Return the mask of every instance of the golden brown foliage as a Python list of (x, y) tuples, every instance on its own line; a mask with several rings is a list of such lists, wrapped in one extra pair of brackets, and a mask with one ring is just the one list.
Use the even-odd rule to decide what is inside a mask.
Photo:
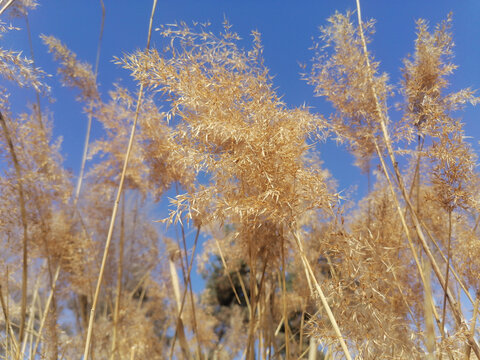
[[(419, 20), (413, 55), (404, 60), (398, 94), (367, 49), (374, 22), (354, 25), (351, 14), (334, 14), (322, 29), (310, 73), (304, 76), (318, 96), (326, 97), (336, 111), (327, 117), (305, 107), (290, 108), (277, 93), (262, 57), (260, 34), (253, 31), (251, 49), (242, 49), (239, 37), (225, 21), (223, 32), (216, 36), (206, 25), (167, 25), (158, 29), (165, 48), (139, 50), (114, 61), (129, 71), (140, 89), (137, 94), (116, 84), (106, 96), (101, 95), (94, 70), (56, 37), (41, 36), (59, 66), (59, 82), (77, 89), (86, 114), (102, 126), (105, 134), (86, 146), (89, 160), (83, 193), (73, 191), (73, 176), (63, 167), (61, 140), (53, 140), (51, 115), (37, 103), (17, 116), (10, 110), (10, 87), (1, 87), (0, 176), (0, 273), (5, 274), (0, 280), (0, 358), (80, 359), (88, 327), (93, 333), (91, 346), (86, 349), (92, 358), (113, 359), (153, 358), (232, 359), (313, 358), (318, 350), (310, 345), (328, 347), (327, 357), (364, 359), (467, 358), (472, 350), (479, 357), (474, 318), (469, 326), (464, 303), (478, 304), (480, 260), (477, 157), (464, 132), (464, 125), (456, 114), (465, 104), (478, 102), (471, 89), (450, 92), (447, 77), (455, 70), (450, 16), (431, 32), (425, 20)], [(373, 178), (374, 185), (364, 199), (343, 201), (328, 170), (324, 169), (316, 145), (326, 132), (347, 145), (362, 171)], [(17, 51), (0, 49), (0, 74), (16, 86), (32, 88), (40, 96), (49, 93), (45, 74)], [(192, 278), (195, 262), (208, 281), (205, 290), (196, 293)], [(167, 197), (171, 195), (165, 230), (153, 222)], [(32, 1), (11, 2), (12, 15), (24, 16), (36, 3)], [(400, 122), (388, 116), (392, 96), (402, 95)], [(117, 224), (112, 228), (107, 221), (118, 204)], [(101, 257), (106, 237), (112, 245)], [(123, 190), (122, 170), (128, 160)], [(94, 295), (96, 283), (100, 284), (100, 297)], [(14, 29), (1, 24), (2, 33)], [(138, 119), (138, 133), (131, 132)]]

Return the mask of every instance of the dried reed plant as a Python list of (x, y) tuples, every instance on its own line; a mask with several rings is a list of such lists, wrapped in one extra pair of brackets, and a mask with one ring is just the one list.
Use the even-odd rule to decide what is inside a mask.
[[(432, 358), (469, 359), (472, 351), (480, 359), (477, 341), (480, 255), (477, 156), (457, 115), (466, 103), (477, 103), (473, 90), (450, 91), (448, 77), (455, 70), (450, 16), (431, 31), (426, 20), (417, 20), (417, 36), (412, 54), (403, 61), (403, 78), (395, 88), (367, 48), (374, 33), (374, 21), (363, 22), (358, 0), (356, 25), (352, 13), (335, 13), (322, 28), (310, 72), (303, 76), (314, 88), (314, 95), (325, 97), (335, 108), (330, 116), (315, 113), (308, 107), (291, 108), (280, 99), (264, 61), (260, 33), (251, 32), (252, 43), (247, 49), (227, 21), (218, 36), (205, 24), (168, 24), (157, 29), (163, 48), (149, 49), (155, 4), (154, 0), (146, 49), (114, 59), (117, 64), (130, 71), (139, 88), (134, 92), (117, 83), (103, 96), (96, 81), (103, 28), (102, 21), (95, 67), (79, 59), (73, 51), (52, 35), (41, 38), (59, 64), (58, 81), (75, 89), (87, 115), (89, 130), (94, 119), (104, 128), (104, 135), (91, 141), (88, 129), (77, 183), (63, 165), (61, 142), (52, 137), (52, 116), (39, 99), (49, 95), (48, 77), (30, 60), (17, 51), (0, 48), (0, 73), (10, 84), (2, 86), (0, 104), (0, 230), (0, 274), (0, 357), (11, 359), (132, 359), (137, 358), (244, 359), (389, 359)], [(358, 202), (340, 196), (334, 179), (323, 165), (316, 144), (328, 135), (345, 144), (370, 182), (368, 194)], [(10, 108), (9, 97), (21, 88), (35, 90), (36, 102), (17, 114)], [(2, 1), (0, 11), (26, 18), (36, 1)], [(163, 220), (168, 229), (153, 221), (168, 194), (171, 211)], [(206, 278), (206, 289), (194, 293), (193, 275), (195, 265)], [(472, 319), (465, 319), (465, 300), (474, 308)], [(18, 29), (0, 23), (1, 33)], [(397, 99), (396, 113), (388, 103)]]

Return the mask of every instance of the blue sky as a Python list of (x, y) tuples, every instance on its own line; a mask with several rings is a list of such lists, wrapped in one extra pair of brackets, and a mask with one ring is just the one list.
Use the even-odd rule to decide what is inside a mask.
[[(332, 109), (321, 99), (313, 97), (312, 87), (300, 79), (300, 63), (309, 63), (313, 54), (309, 49), (313, 39), (319, 35), (318, 26), (326, 24), (326, 19), (337, 11), (355, 10), (355, 0), (320, 1), (252, 0), (235, 1), (225, 0), (179, 0), (175, 1), (158, 1), (154, 24), (154, 28), (162, 24), (182, 21), (211, 21), (213, 31), (220, 30), (225, 16), (244, 40), (245, 48), (250, 46), (250, 31), (257, 30), (262, 34), (265, 62), (274, 77), (273, 81), (288, 106), (311, 105), (313, 111), (327, 115)], [(379, 69), (390, 74), (391, 82), (395, 85), (400, 78), (401, 59), (413, 51), (413, 43), (415, 36), (415, 19), (426, 18), (432, 26), (444, 19), (449, 12), (453, 12), (453, 29), (455, 44), (455, 61), (460, 67), (451, 78), (452, 89), (457, 90), (465, 87), (480, 88), (480, 21), (480, 2), (476, 0), (453, 1), (413, 0), (363, 0), (362, 5), (363, 19), (376, 18), (376, 31), (370, 49), (381, 64)], [(56, 36), (84, 61), (95, 63), (101, 16), (100, 1), (90, 0), (77, 1), (69, 0), (40, 1), (39, 7), (29, 15), (37, 64), (48, 73), (56, 74), (56, 65), (38, 36), (43, 34)], [(114, 82), (133, 85), (126, 71), (113, 64), (112, 59), (145, 47), (148, 22), (152, 1), (104, 0), (106, 9), (105, 27), (98, 77), (102, 94), (106, 97)], [(53, 76), (48, 80), (52, 88), (52, 96), (57, 101), (49, 104), (43, 101), (54, 114), (54, 135), (63, 137), (63, 146), (66, 167), (78, 175), (87, 120), (82, 111), (82, 105), (75, 102), (76, 91), (62, 87)], [(354, 158), (331, 141), (320, 145), (321, 157), (339, 184), (339, 191), (355, 184), (359, 185), (357, 196), (365, 195), (366, 180), (352, 164)], [(25, 30), (8, 34), (3, 40), (3, 47), (21, 50), (29, 57), (27, 37)], [(477, 145), (480, 132), (478, 122), (479, 108), (468, 107), (464, 115), (467, 125), (467, 134), (473, 137), (473, 142)], [(35, 94), (28, 92), (12, 99), (14, 113), (24, 111), (25, 96), (33, 103)], [(152, 46), (161, 45), (159, 34), (153, 33)], [(101, 127), (94, 123), (93, 139), (101, 134)], [(22, 28), (25, 24), (21, 18), (12, 22)], [(391, 113), (393, 120), (399, 114)]]

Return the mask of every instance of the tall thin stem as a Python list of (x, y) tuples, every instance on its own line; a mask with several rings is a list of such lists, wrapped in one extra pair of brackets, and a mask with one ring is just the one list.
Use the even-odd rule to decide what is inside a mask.
[[(118, 210), (118, 206), (123, 188), (129, 159), (133, 145), (134, 138), (140, 109), (143, 96), (144, 88), (143, 84), (141, 84), (137, 100), (136, 109), (129, 140), (119, 185), (113, 209), (103, 255), (100, 269), (95, 292), (92, 304), (86, 338), (84, 353), (84, 360), (88, 360), (90, 346), (93, 328), (93, 324), (95, 316), (95, 312), (98, 301), (101, 285), (105, 270), (106, 262), (113, 233), (116, 217)], [(153, 20), (157, 4), (157, 0), (153, 0), (153, 4), (150, 19), (148, 32), (147, 49), (149, 49)]]
[[(4, 301), (2, 289), (2, 285), (0, 283), (0, 302), (2, 310), (4, 315), (6, 330), (6, 340), (8, 345), (8, 339), (11, 338), (14, 345), (15, 351), (18, 352), (18, 345), (15, 338), (14, 332), (13, 330), (10, 322), (8, 308)], [(8, 336), (8, 333), (10, 333), (10, 336)], [(8, 355), (8, 350), (7, 353)]]
[[(462, 280), (453, 267), (451, 263), (450, 263), (449, 267), (451, 272), (454, 276), (461, 288), (462, 289), (472, 305), (473, 307), (474, 303), (474, 300), (468, 291), (467, 287)], [(429, 238), (433, 243), (438, 252), (446, 264), (447, 262), (447, 258), (440, 247), (428, 228), (424, 223), (422, 220), (421, 224), (425, 230)]]
[(119, 252), (118, 256), (117, 277), (116, 297), (114, 306), (113, 325), (112, 345), (111, 349), (110, 360), (114, 359), (117, 347), (116, 345), (118, 325), (119, 313), (121, 297), (122, 288), (123, 266), (125, 231), (125, 191), (122, 194), (122, 209), (121, 216), (120, 235)]
[(249, 244), (249, 252), (250, 282), (249, 286), (250, 290), (250, 304), (251, 302), (250, 312), (249, 327), (248, 334), (247, 347), (246, 360), (254, 360), (255, 356), (254, 338), (256, 315), (255, 317), (256, 301), (256, 263), (255, 258), (253, 254), (252, 244)]
[(0, 9), (0, 15), (4, 13), (14, 2), (16, 0), (7, 0), (6, 4)]
[[(25, 20), (28, 37), (29, 46), (30, 50), (30, 56), (34, 67), (36, 70), (35, 62), (35, 58), (34, 54), (32, 37), (31, 32), (30, 25), (28, 20), (28, 16), (29, 15), (25, 14)], [(37, 108), (34, 110), (36, 110), (37, 120), (39, 123), (41, 130), (44, 131), (44, 126), (42, 118), (42, 114), (40, 97), (40, 93), (39, 89), (36, 89), (35, 93), (36, 97)]]
[(0, 111), (0, 121), (10, 153), (15, 170), (18, 183), (18, 191), (23, 231), (23, 236), (22, 251), (23, 255), (22, 284), (21, 313), (19, 340), (20, 344), (23, 340), (26, 314), (27, 286), (28, 268), (28, 233), (27, 216), (25, 199), (21, 169), (17, 156), (7, 124), (2, 113)]
[[(452, 226), (452, 211), (453, 210), (449, 209), (448, 214), (448, 233), (447, 254), (446, 274), (445, 277), (445, 288), (449, 289), (448, 288), (449, 276), (450, 265), (451, 255), (451, 248)], [(444, 295), (442, 313), (442, 321), (441, 323), (443, 328), (445, 326), (446, 312), (447, 293), (444, 290)]]
[(427, 360), (434, 360), (435, 344), (435, 332), (433, 320), (433, 309), (434, 309), (432, 296), (431, 281), (430, 282), (431, 274), (431, 265), (429, 261), (424, 262), (425, 267), (424, 271), (426, 275), (426, 285), (424, 293), (424, 302), (425, 324), (425, 342), (428, 353), (427, 354)]
[(186, 264), (189, 264), (188, 269), (188, 275), (184, 273), (185, 289), (186, 292), (188, 288), (189, 297), (192, 311), (192, 323), (195, 336), (197, 344), (197, 356), (201, 359), (202, 355), (200, 343), (199, 338), (197, 322), (196, 318), (195, 303), (193, 294), (193, 290), (191, 280), (191, 272), (193, 264), (195, 253), (196, 247), (198, 242), (198, 238), (200, 231), (200, 227), (197, 227), (197, 231), (195, 236), (193, 252), (189, 263), (188, 255), (188, 251), (186, 243), (186, 239), (184, 227), (182, 222), (181, 226), (182, 236), (182, 241), (184, 249), (185, 259)]
[(228, 279), (233, 292), (234, 292), (235, 297), (239, 305), (241, 305), (241, 301), (238, 294), (232, 279), (229, 268), (227, 264), (221, 248), (220, 244), (216, 238), (215, 237), (215, 242), (217, 246), (221, 260), (222, 263), (224, 267), (225, 273)]
[[(476, 298), (476, 299), (473, 306), (474, 306), (472, 318), (470, 322), (471, 336), (474, 337), (475, 335), (476, 322), (479, 308), (479, 303), (480, 293), (477, 293)], [(465, 354), (465, 359), (468, 360), (470, 359), (471, 349), (471, 347), (469, 343), (467, 346), (466, 356)]]
[[(193, 299), (193, 294), (191, 286), (191, 271), (193, 266), (193, 262), (200, 232), (200, 226), (198, 226), (195, 237), (194, 244), (192, 251), (192, 255), (190, 259), (186, 273), (184, 280), (185, 286), (179, 308), (177, 319), (177, 323), (176, 330), (172, 343), (170, 353), (170, 358), (172, 358), (176, 340), (177, 334), (179, 329), (183, 331), (183, 324), (181, 328), (180, 327), (182, 320), (182, 315), (185, 304), (186, 297), (188, 292), (190, 292), (192, 304), (192, 308), (194, 306)], [(201, 354), (200, 344), (198, 338), (198, 331), (194, 331), (197, 337), (197, 353)]]
[[(327, 314), (329, 320), (333, 328), (347, 360), (353, 360), (349, 352), (349, 351), (336, 320), (333, 314), (326, 298), (318, 282), (306, 256), (300, 239), (297, 233), (293, 230), (293, 235), (298, 246), (301, 259), (306, 270), (310, 276), (314, 284), (316, 290), (321, 300), (323, 306)], [(284, 320), (287, 321), (287, 319)]]
[[(466, 329), (469, 334), (468, 327), (465, 322), (463, 315), (459, 309), (456, 298), (446, 286), (446, 282), (436, 261), (427, 243), (423, 233), (415, 210), (410, 200), (402, 177), (399, 170), (386, 124), (386, 115), (382, 111), (375, 87), (373, 83), (372, 74), (365, 38), (363, 33), (360, 6), (360, 1), (356, 0), (357, 6), (357, 12), (361, 38), (362, 40), (364, 53), (369, 74), (369, 79), (373, 94), (377, 111), (379, 117), (379, 121), (387, 152), (393, 167), (397, 183), (411, 215), (414, 227), (422, 247), (430, 261), (435, 274), (438, 279), (440, 284), (446, 293), (456, 324), (462, 328)], [(471, 345), (477, 357), (480, 359), (480, 348), (476, 341), (472, 336), (468, 336), (468, 341)], [(381, 159), (383, 156), (377, 144), (377, 153)], [(400, 218), (404, 218), (401, 209), (398, 207)], [(385, 175), (389, 174), (384, 164), (383, 164)], [(392, 195), (396, 200), (396, 195), (392, 187)], [(404, 225), (404, 230), (408, 231), (408, 227)]]
[(287, 306), (287, 301), (286, 278), (286, 269), (285, 254), (284, 243), (285, 241), (282, 236), (281, 246), (282, 266), (281, 278), (282, 282), (282, 294), (283, 306), (282, 308), (284, 321), (285, 337), (285, 343), (286, 359), (288, 360), (290, 352), (289, 337), (290, 330), (288, 321)]
[(33, 332), (35, 316), (35, 305), (36, 299), (38, 295), (40, 284), (41, 277), (39, 276), (38, 275), (37, 279), (33, 293), (33, 297), (31, 302), (30, 305), (29, 317), (27, 325), (27, 332), (30, 332), (29, 333), (24, 339), (20, 352), (21, 356), (24, 356), (26, 348), (27, 342), (31, 341), (29, 342), (33, 341)]
[[(78, 201), (80, 195), (81, 187), (84, 175), (86, 160), (88, 152), (89, 142), (91, 130), (92, 122), (92, 114), (89, 110), (88, 117), (87, 129), (85, 137), (82, 159), (80, 171), (75, 192), (74, 203), (74, 208)], [(103, 36), (105, 16), (105, 8), (103, 0), (99, 0), (102, 8), (102, 14), (101, 25), (98, 43), (97, 50), (95, 66), (94, 74), (95, 82), (98, 75), (98, 71), (102, 40)]]
[(56, 286), (60, 270), (60, 266), (57, 266), (57, 268), (54, 277), (52, 281), (52, 285), (50, 293), (46, 303), (43, 315), (41, 319), (40, 327), (39, 328), (37, 337), (33, 350), (31, 354), (31, 360), (33, 360), (35, 357), (36, 352), (38, 347), (41, 336), (42, 331), (45, 324), (45, 321), (47, 318), (51, 302), (54, 297), (55, 291)]

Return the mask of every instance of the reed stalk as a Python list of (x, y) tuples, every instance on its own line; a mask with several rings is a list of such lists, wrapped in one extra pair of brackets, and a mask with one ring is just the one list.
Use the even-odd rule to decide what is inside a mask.
[[(192, 306), (192, 312), (194, 310), (193, 292), (191, 286), (191, 271), (193, 266), (193, 262), (195, 255), (198, 239), (200, 232), (200, 226), (198, 226), (195, 237), (194, 244), (192, 251), (192, 255), (188, 264), (187, 263), (188, 267), (184, 273), (184, 289), (182, 297), (180, 302), (179, 309), (177, 317), (177, 324), (175, 334), (173, 338), (170, 353), (170, 358), (172, 358), (176, 340), (176, 338), (178, 335), (178, 329), (184, 330), (183, 329), (182, 314), (184, 309), (187, 293), (189, 293)], [(195, 332), (197, 341), (197, 355), (201, 356), (201, 352), (200, 343), (198, 339), (198, 330)], [(175, 265), (171, 263), (171, 267)], [(176, 290), (178, 293), (179, 295), (179, 290)], [(178, 304), (178, 298), (177, 301)]]
[[(447, 252), (447, 260), (446, 267), (445, 284), (445, 288), (448, 289), (449, 277), (450, 264), (451, 254), (451, 249), (452, 227), (452, 210), (448, 210), (448, 229)], [(445, 326), (446, 316), (447, 294), (446, 290), (445, 289), (444, 294), (442, 310), (442, 318), (441, 325), (443, 329)]]
[[(479, 301), (480, 293), (477, 292), (476, 299), (475, 299), (472, 318), (470, 322), (470, 331), (471, 331), (470, 335), (473, 339), (475, 336), (476, 323), (479, 310)], [(471, 344), (467, 344), (467, 349), (465, 355), (465, 359), (468, 360), (470, 359), (471, 350), (472, 348)]]
[(122, 292), (123, 265), (124, 255), (125, 231), (125, 192), (123, 192), (122, 197), (121, 221), (120, 228), (120, 233), (119, 252), (118, 256), (117, 277), (116, 293), (114, 309), (113, 322), (113, 327), (112, 342), (110, 359), (113, 360), (115, 356), (117, 349), (116, 340), (117, 342), (117, 336), (119, 316), (121, 296)]
[(16, 175), (18, 184), (18, 192), (23, 232), (22, 251), (22, 287), (21, 310), (21, 314), (19, 338), (19, 343), (23, 342), (26, 313), (27, 291), (28, 265), (28, 232), (27, 215), (22, 173), (21, 169), (8, 127), (2, 113), (0, 111), (0, 123), (7, 143), (12, 161), (14, 165)]
[(217, 239), (215, 237), (215, 242), (223, 265), (225, 270), (225, 274), (226, 274), (229, 281), (231, 287), (233, 291), (238, 304), (241, 304), (241, 301), (232, 280), (230, 273), (229, 267), (228, 267), (220, 245)]
[[(87, 129), (85, 137), (84, 144), (83, 153), (81, 162), (80, 171), (77, 182), (74, 198), (74, 207), (76, 208), (77, 203), (80, 195), (84, 174), (90, 139), (91, 130), (92, 124), (92, 113), (90, 108), (87, 117)], [(95, 81), (97, 80), (101, 48), (103, 36), (105, 19), (105, 8), (103, 0), (100, 0), (102, 11), (101, 25), (100, 30), (97, 48), (96, 59), (95, 63), (94, 76)]]
[[(385, 115), (382, 110), (372, 80), (372, 75), (365, 38), (363, 34), (360, 4), (360, 0), (356, 0), (357, 6), (357, 12), (361, 37), (363, 45), (364, 53), (369, 73), (369, 78), (375, 102), (384, 141), (388, 155), (393, 166), (395, 176), (400, 190), (410, 212), (413, 221), (414, 227), (422, 247), (430, 261), (435, 274), (439, 281), (449, 301), (456, 324), (462, 328), (468, 328), (458, 307), (456, 299), (446, 285), (446, 281), (441, 273), (440, 269), (426, 241), (414, 208), (410, 200), (396, 161), (389, 134), (387, 129)], [(393, 184), (389, 181), (392, 194), (397, 204), (397, 209), (402, 220), (402, 224), (407, 235), (408, 228), (400, 208), (396, 199), (396, 195), (393, 189)], [(478, 358), (480, 359), (480, 348), (475, 339), (470, 336), (468, 340)], [(377, 153), (382, 163), (382, 167), (386, 176), (388, 176), (388, 171), (383, 160), (383, 156), (375, 139)], [(417, 261), (417, 267), (421, 273), (420, 265)], [(423, 274), (422, 281), (425, 288), (425, 282)], [(412, 241), (409, 238), (409, 243)]]
[(5, 4), (0, 10), (0, 17), (12, 4), (13, 6), (13, 4), (15, 0), (7, 0)]
[(30, 360), (34, 360), (41, 337), (42, 332), (50, 309), (50, 305), (54, 296), (56, 286), (59, 274), (60, 274), (60, 266), (57, 266), (52, 282), (52, 287), (51, 287), (49, 296), (45, 305), (45, 307), (44, 311), (40, 320), (40, 326), (38, 332), (36, 341), (32, 351)]
[[(140, 109), (144, 90), (143, 84), (141, 84), (136, 104), (136, 109), (129, 140), (119, 184), (111, 218), (103, 255), (94, 296), (90, 313), (89, 322), (87, 330), (83, 360), (88, 360), (92, 335), (96, 307), (97, 305), (104, 274), (106, 262), (113, 233), (119, 203), (128, 166), (128, 162), (133, 145), (133, 142)], [(148, 31), (147, 49), (150, 49), (150, 42), (153, 19), (156, 8), (157, 0), (153, 0), (153, 4), (150, 19)]]
[[(0, 283), (0, 302), (2, 309), (5, 321), (6, 331), (6, 336), (7, 346), (5, 347), (7, 351), (6, 351), (8, 356), (8, 351), (9, 337), (12, 341), (15, 353), (16, 354), (20, 353), (19, 352), (19, 348), (18, 344), (16, 340), (15, 334), (11, 325), (10, 319), (9, 316), (8, 306), (7, 306), (3, 296), (2, 286)], [(14, 356), (10, 357), (14, 359)]]
[(326, 298), (318, 282), (305, 254), (301, 241), (297, 233), (293, 231), (293, 235), (297, 245), (299, 249), (299, 253), (301, 257), (303, 265), (306, 269), (311, 278), (316, 290), (318, 295), (327, 314), (329, 320), (333, 328), (337, 338), (339, 342), (347, 360), (352, 360), (350, 353), (341, 333), (341, 331), (333, 314)]
[[(449, 265), (450, 271), (454, 276), (463, 291), (472, 305), (473, 306), (475, 301), (474, 300), (470, 294), (466, 286), (451, 263)], [(435, 246), (436, 249), (446, 264), (448, 262), (446, 257), (442, 250), (426, 225), (422, 222), (421, 223), (422, 227), (424, 228), (429, 238)]]
[(29, 318), (27, 326), (27, 331), (29, 334), (28, 336), (24, 338), (21, 349), (20, 353), (23, 358), (25, 355), (26, 345), (28, 341), (29, 337), (33, 342), (33, 332), (35, 320), (35, 303), (38, 296), (38, 292), (40, 285), (40, 281), (41, 277), (38, 277), (34, 288), (32, 300), (30, 306)]
[(287, 360), (290, 356), (290, 351), (289, 336), (290, 330), (288, 321), (287, 304), (287, 300), (286, 277), (286, 266), (285, 257), (284, 240), (282, 237), (281, 248), (282, 264), (281, 279), (282, 293), (282, 297), (283, 307), (282, 305), (285, 333), (284, 331), (285, 341), (285, 346), (286, 356)]

